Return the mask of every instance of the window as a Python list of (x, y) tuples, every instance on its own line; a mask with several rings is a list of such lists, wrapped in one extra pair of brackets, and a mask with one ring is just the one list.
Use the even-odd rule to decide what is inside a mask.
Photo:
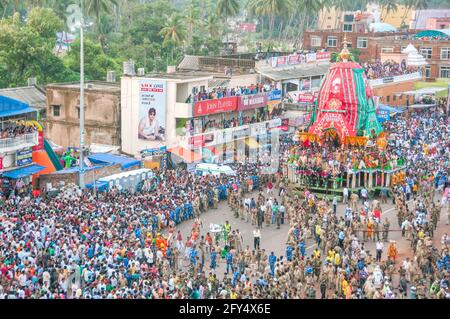
[(450, 78), (450, 66), (441, 66), (440, 69), (440, 77), (443, 78)]
[(421, 47), (419, 51), (419, 52), (423, 57), (427, 59), (431, 59), (432, 53), (432, 48), (430, 47)]
[(337, 47), (337, 37), (335, 36), (328, 36), (327, 41), (327, 46), (330, 47)]
[(364, 37), (358, 37), (357, 40), (357, 48), (367, 48), (368, 46), (368, 38)]
[(345, 23), (343, 26), (343, 31), (346, 32), (352, 32), (353, 30), (353, 24), (351, 24)]
[(381, 49), (381, 53), (393, 53), (393, 48), (391, 47), (385, 47)]
[(60, 115), (60, 111), (61, 105), (52, 105), (53, 112), (53, 116), (55, 117), (59, 117)]
[(354, 15), (352, 14), (345, 14), (344, 17), (344, 22), (353, 22), (354, 20)]
[(76, 108), (77, 110), (77, 114), (79, 120), (80, 118), (80, 107), (78, 106)]
[(311, 39), (311, 46), (316, 47), (320, 47), (321, 45), (321, 37), (317, 36), (312, 36)]
[(450, 47), (446, 47), (448, 48), (441, 48), (441, 60), (450, 60)]
[(425, 66), (425, 76), (426, 78), (430, 78), (431, 76), (431, 66)]
[(387, 102), (390, 102), (390, 96), (387, 96), (386, 99)]
[(397, 97), (394, 93), (393, 97), (393, 101), (396, 101), (397, 99)]

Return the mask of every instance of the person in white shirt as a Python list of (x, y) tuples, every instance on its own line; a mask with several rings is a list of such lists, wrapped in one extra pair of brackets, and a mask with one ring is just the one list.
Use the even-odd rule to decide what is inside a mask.
[(343, 190), (343, 201), (346, 205), (348, 203), (349, 191), (347, 187), (346, 186)]
[(159, 133), (159, 128), (160, 128), (159, 124), (156, 119), (156, 112), (155, 108), (150, 108), (148, 112), (148, 115), (141, 118), (138, 129), (139, 135), (139, 139), (152, 140), (164, 140), (164, 136)]
[(381, 262), (382, 252), (384, 248), (384, 245), (379, 239), (376, 244), (376, 260), (377, 262)]
[(261, 234), (260, 230), (257, 228), (253, 231), (254, 241), (254, 248), (255, 250), (260, 248), (260, 244)]

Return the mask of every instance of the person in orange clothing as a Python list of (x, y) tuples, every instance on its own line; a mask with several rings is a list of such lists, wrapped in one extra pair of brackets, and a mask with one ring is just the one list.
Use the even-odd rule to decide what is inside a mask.
[(372, 238), (374, 225), (372, 220), (370, 217), (367, 224), (367, 236), (368, 240), (371, 240)]
[(396, 241), (391, 240), (388, 249), (388, 257), (389, 257), (393, 260), (394, 264), (398, 255), (398, 251), (396, 245)]

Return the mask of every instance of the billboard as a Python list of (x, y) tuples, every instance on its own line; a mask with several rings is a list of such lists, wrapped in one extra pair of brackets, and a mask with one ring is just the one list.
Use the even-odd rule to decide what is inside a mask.
[(230, 111), (235, 111), (237, 107), (237, 96), (228, 97), (217, 99), (200, 101), (195, 103), (194, 108), (194, 115), (195, 117), (225, 112)]
[(16, 152), (16, 166), (22, 166), (27, 165), (32, 163), (32, 150), (31, 148), (27, 148)]
[(241, 111), (253, 109), (267, 106), (268, 98), (268, 94), (266, 93), (258, 93), (256, 94), (239, 96), (238, 99), (238, 111)]
[(157, 80), (141, 80), (139, 83), (139, 115), (138, 138), (143, 141), (165, 141), (166, 121), (166, 98), (167, 90), (165, 81)]

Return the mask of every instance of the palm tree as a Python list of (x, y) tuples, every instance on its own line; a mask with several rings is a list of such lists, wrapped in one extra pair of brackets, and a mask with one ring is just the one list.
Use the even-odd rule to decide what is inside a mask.
[(385, 20), (389, 14), (389, 13), (394, 12), (396, 12), (398, 9), (398, 4), (395, 2), (398, 2), (398, 0), (382, 0), (378, 3), (382, 6), (382, 11), (386, 10), (385, 11), (385, 14), (383, 19), (381, 20), (384, 21), (386, 21)]
[(212, 38), (216, 38), (219, 36), (220, 32), (219, 33), (220, 28), (220, 24), (218, 22), (218, 17), (215, 15), (210, 15), (207, 20), (204, 21), (204, 25), (206, 28), (210, 37)]
[(186, 31), (185, 26), (183, 22), (183, 18), (179, 13), (175, 13), (168, 18), (164, 26), (161, 30), (159, 34), (164, 37), (163, 44), (168, 44), (171, 40), (177, 47), (183, 44), (186, 38)]
[(94, 17), (95, 17), (97, 25), (99, 25), (101, 16), (103, 14), (112, 13), (113, 11), (114, 6), (118, 6), (118, 0), (82, 0), (84, 5), (85, 10), (87, 15)]
[(260, 18), (261, 20), (261, 40), (264, 40), (264, 17), (266, 13), (266, 12), (262, 4), (263, 0), (249, 0), (247, 4), (247, 9), (249, 14)]
[(199, 10), (191, 3), (185, 10), (185, 20), (187, 24), (188, 28), (188, 39), (190, 43), (192, 41), (193, 31), (195, 26), (199, 20)]
[(416, 13), (414, 19), (415, 19), (414, 28), (415, 29), (417, 28), (418, 18), (420, 15), (420, 11), (424, 9), (427, 9), (428, 7), (429, 0), (411, 0), (407, 2), (411, 8), (414, 8), (419, 11), (417, 12)]
[(272, 40), (275, 17), (279, 16), (280, 17), (286, 15), (292, 7), (292, 3), (291, 0), (261, 0), (261, 4), (264, 11), (269, 17), (269, 36)]
[(236, 0), (218, 0), (216, 8), (217, 15), (223, 17), (225, 21), (226, 37), (227, 47), (229, 42), (228, 35), (228, 18), (231, 17), (236, 16), (239, 12), (240, 6), (238, 1)]

